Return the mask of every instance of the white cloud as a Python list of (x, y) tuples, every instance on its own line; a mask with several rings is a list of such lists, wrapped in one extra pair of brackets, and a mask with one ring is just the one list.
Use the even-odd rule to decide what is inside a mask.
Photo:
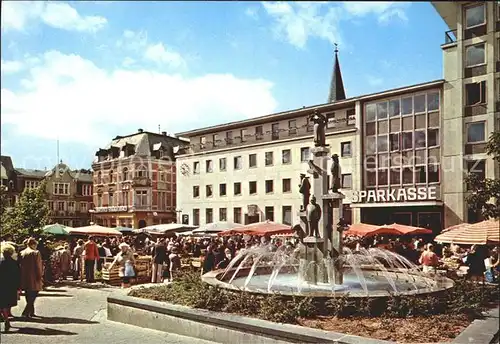
[(1, 74), (14, 74), (19, 72), (24, 69), (24, 65), (22, 62), (18, 61), (11, 61), (1, 60)]
[(379, 86), (383, 84), (384, 80), (383, 78), (379, 77), (371, 76), (367, 76), (368, 83), (372, 86)]
[(107, 23), (106, 18), (99, 16), (81, 16), (71, 5), (61, 2), (25, 1), (4, 1), (2, 4), (2, 19), (1, 26), (3, 31), (14, 30), (23, 31), (32, 22), (39, 21), (54, 28), (70, 31), (85, 32), (95, 32), (103, 28)]
[(148, 37), (147, 32), (143, 31), (136, 32), (131, 30), (125, 30), (123, 33), (122, 38), (117, 41), (116, 45), (118, 47), (133, 51), (139, 50), (145, 47), (148, 43)]
[(338, 3), (326, 2), (263, 2), (262, 4), (266, 12), (274, 21), (273, 25), (274, 32), (277, 37), (284, 38), (291, 44), (299, 48), (304, 48), (309, 38), (319, 38), (334, 43), (342, 44), (342, 38), (340, 34), (340, 24), (341, 20), (347, 20), (368, 15), (376, 15), (379, 22), (385, 24), (395, 17), (404, 21), (408, 20), (404, 11), (409, 5), (409, 3), (391, 2), (344, 2), (339, 7)]
[(251, 18), (255, 20), (259, 19), (258, 7), (249, 7), (245, 10), (245, 14)]
[(133, 58), (127, 57), (123, 60), (122, 65), (125, 67), (130, 67), (134, 65), (136, 61)]
[(144, 58), (148, 60), (152, 61), (160, 65), (166, 65), (170, 67), (175, 68), (184, 67), (186, 64), (184, 60), (180, 54), (176, 52), (166, 49), (163, 43), (157, 43), (148, 47), (144, 53)]
[(41, 56), (41, 63), (30, 68), (20, 90), (7, 88), (1, 88), (1, 109), (2, 123), (13, 125), (15, 133), (41, 138), (52, 139), (56, 138), (65, 141), (104, 145), (112, 137), (120, 133), (127, 134), (139, 127), (155, 131), (159, 123), (170, 132), (178, 131), (200, 126), (220, 123), (272, 113), (276, 109), (277, 103), (272, 94), (272, 83), (262, 79), (242, 79), (230, 74), (210, 74), (192, 78), (187, 78), (177, 74), (170, 74), (144, 70), (127, 70), (120, 68), (108, 71), (77, 55), (66, 55), (57, 51), (50, 51)]

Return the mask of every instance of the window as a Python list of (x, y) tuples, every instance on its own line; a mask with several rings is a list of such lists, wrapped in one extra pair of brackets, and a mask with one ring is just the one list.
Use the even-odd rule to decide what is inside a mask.
[(206, 142), (206, 138), (207, 137), (203, 136), (201, 137), (200, 138), (200, 148), (203, 148), (201, 149), (205, 148)]
[(327, 128), (335, 128), (335, 112), (333, 112), (325, 114), (327, 119)]
[(213, 223), (213, 209), (209, 208), (207, 208), (206, 211), (206, 217), (205, 222), (206, 224), (211, 223)]
[(282, 192), (285, 193), (291, 192), (291, 179), (289, 178), (284, 178), (282, 181)]
[(352, 187), (352, 174), (342, 174), (341, 179), (342, 184), (342, 188), (347, 189), (351, 189)]
[(486, 44), (483, 43), (479, 44), (466, 47), (466, 59), (465, 63), (466, 67), (472, 67), (484, 64), (485, 62), (485, 45)]
[(402, 149), (404, 150), (413, 148), (413, 133), (411, 132), (403, 132), (402, 135)]
[(350, 141), (348, 142), (341, 142), (341, 157), (350, 157), (351, 155), (351, 143)]
[(485, 122), (477, 122), (473, 123), (468, 123), (467, 126), (467, 143), (471, 143), (484, 142), (485, 140)]
[(309, 147), (302, 147), (301, 150), (301, 162), (307, 162), (309, 160), (310, 156), (310, 151)]
[(193, 198), (196, 198), (200, 196), (200, 187), (198, 186), (193, 186)]
[(348, 127), (350, 125), (355, 125), (356, 123), (356, 113), (355, 109), (348, 109), (346, 112), (346, 117)]
[(233, 209), (233, 222), (236, 223), (242, 223), (242, 208), (240, 207), (236, 207), (234, 208)]
[(440, 169), (439, 165), (435, 164), (431, 164), (433, 165), (428, 165), (428, 182), (431, 183), (439, 183), (440, 179)]
[(36, 188), (39, 186), (39, 182), (38, 181), (26, 180), (25, 183), (25, 188), (29, 189)]
[(200, 224), (200, 210), (198, 209), (193, 209), (193, 225), (195, 226), (199, 226)]
[(126, 167), (122, 169), (122, 181), (130, 180), (129, 179), (129, 174), (128, 167), (127, 169)]
[(80, 211), (83, 212), (87, 212), (87, 203), (85, 202), (81, 202), (80, 205)]
[(241, 142), (245, 142), (247, 138), (248, 134), (247, 135), (247, 130), (245, 129), (241, 129), (240, 132)]
[(122, 199), (121, 204), (121, 205), (128, 206), (129, 204), (129, 191), (122, 191), (121, 194)]
[[(477, 176), (480, 180), (485, 180), (486, 178), (486, 161), (484, 160), (475, 160), (471, 161), (467, 161), (467, 170), (469, 174), (473, 174)], [(470, 185), (468, 185), (466, 189), (470, 190)]]
[(377, 106), (377, 119), (386, 119), (388, 114), (388, 107), (387, 102), (381, 102), (376, 104)]
[(110, 192), (109, 194), (108, 192), (108, 205), (110, 206), (114, 206), (114, 193)]
[(411, 167), (407, 167), (403, 168), (403, 184), (413, 184), (413, 172)]
[(486, 81), (480, 81), (482, 82), (474, 83), (470, 83), (465, 85), (466, 99), (466, 106), (470, 106), (478, 104), (486, 104), (487, 102), (486, 91)]
[(213, 134), (212, 138), (213, 146), (216, 147), (218, 145), (219, 141), (219, 135), (217, 134)]
[(290, 164), (291, 162), (291, 150), (289, 149), (284, 149), (286, 150), (282, 150), (282, 164)]
[(366, 104), (365, 114), (365, 118), (366, 122), (375, 121), (376, 117), (376, 105), (374, 104), (368, 104), (367, 106)]
[(376, 137), (374, 136), (369, 136), (367, 137), (366, 138), (366, 145), (365, 143), (366, 154), (374, 154), (376, 151)]
[(213, 171), (213, 161), (211, 160), (206, 160), (206, 172), (208, 173), (212, 173)]
[(427, 181), (426, 167), (424, 166), (415, 166), (415, 183), (426, 183)]
[(366, 175), (367, 179), (367, 185), (370, 186), (375, 186), (376, 184), (376, 172), (372, 171), (367, 171)]
[(235, 182), (234, 185), (234, 195), (241, 195), (241, 182)]
[(428, 147), (432, 147), (439, 146), (440, 142), (439, 137), (439, 129), (428, 129), (427, 134), (427, 145)]
[(289, 120), (288, 125), (289, 131), (289, 135), (293, 135), (297, 133), (296, 120)]
[(413, 97), (408, 97), (406, 98), (402, 98), (401, 103), (401, 114), (404, 115), (408, 115), (413, 113)]
[(70, 193), (70, 188), (69, 190), (70, 184), (68, 183), (54, 183), (53, 186), (53, 194), (56, 195), (69, 195)]
[(219, 185), (219, 195), (221, 196), (225, 196), (227, 195), (226, 184), (224, 183), (220, 184)]
[(272, 126), (272, 140), (280, 139), (279, 138), (279, 123), (273, 123)]
[(390, 184), (393, 185), (401, 184), (401, 169), (397, 168), (395, 169), (391, 169), (390, 172)]
[(414, 96), (414, 112), (417, 113), (421, 113), (426, 111), (426, 95), (424, 94), (420, 94), (422, 95), (418, 95)]
[(143, 178), (148, 177), (148, 172), (145, 166), (139, 166), (136, 170), (135, 172), (135, 176), (139, 178)]
[(400, 147), (400, 134), (398, 133), (394, 133), (396, 134), (389, 134), (389, 138), (390, 150), (391, 152), (395, 151), (399, 151)]
[(193, 174), (200, 174), (200, 163), (198, 162), (194, 162), (193, 165)]
[(226, 139), (225, 139), (227, 144), (232, 144), (233, 142), (233, 133), (232, 131), (228, 131), (227, 133), (226, 131)]
[(472, 28), (473, 27), (482, 25), (486, 23), (485, 9), (485, 5), (481, 3), (481, 5), (472, 6), (465, 9), (465, 25), (466, 29)]
[(102, 207), (102, 194), (98, 194), (97, 197), (97, 205), (98, 207)]
[(219, 161), (219, 167), (220, 171), (226, 171), (227, 167), (227, 162), (226, 158), (220, 158)]
[(256, 127), (255, 128), (255, 135), (257, 140), (261, 140), (263, 136), (263, 126), (258, 126)]
[(272, 166), (273, 164), (273, 152), (266, 152), (265, 155), (265, 166)]
[(427, 109), (429, 112), (432, 111), (439, 110), (439, 92), (430, 92), (428, 93), (427, 94)]
[(100, 170), (97, 175), (97, 184), (102, 184), (102, 173)]
[(58, 206), (57, 210), (60, 211), (64, 211), (65, 209), (65, 202), (63, 201), (59, 201), (58, 203), (57, 201), (57, 206)]
[(424, 130), (419, 130), (414, 132), (414, 145), (415, 149), (421, 148), (425, 148), (426, 146), (426, 131)]
[(396, 100), (391, 100), (389, 103), (389, 117), (395, 117), (400, 115), (400, 100), (398, 99), (394, 99)]
[(282, 209), (282, 223), (286, 225), (292, 225), (292, 207), (290, 206), (283, 206)]
[(250, 181), (249, 184), (249, 191), (250, 195), (258, 194), (257, 193), (257, 182), (255, 181)]
[(273, 180), (266, 180), (265, 183), (266, 192), (267, 194), (272, 193), (273, 193), (274, 189), (274, 187)]
[(135, 206), (147, 206), (148, 204), (148, 194), (147, 190), (139, 190), (137, 191), (136, 192), (135, 202)]
[(377, 146), (378, 152), (387, 152), (388, 150), (388, 136), (386, 135), (381, 135), (377, 137)]
[(249, 157), (249, 167), (252, 168), (257, 167), (257, 154), (250, 154)]
[(227, 209), (225, 208), (219, 208), (219, 221), (227, 221)]
[(241, 156), (237, 156), (235, 157), (234, 158), (234, 170), (238, 170), (242, 169), (242, 158)]
[(274, 207), (272, 206), (267, 206), (269, 207), (265, 207), (265, 219), (270, 221), (274, 221)]
[(213, 195), (213, 186), (211, 185), (206, 185), (206, 197), (212, 197)]
[(113, 183), (114, 181), (114, 172), (115, 171), (111, 170), (109, 172), (109, 183)]

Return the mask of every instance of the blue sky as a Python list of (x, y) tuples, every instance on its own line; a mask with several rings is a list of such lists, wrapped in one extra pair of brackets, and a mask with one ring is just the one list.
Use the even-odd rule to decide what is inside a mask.
[(115, 136), (133, 133), (139, 128), (157, 132), (160, 124), (161, 130), (172, 133), (326, 102), (332, 67), (334, 41), (339, 44), (341, 68), (348, 97), (442, 78), (442, 45), (447, 27), (429, 2), (402, 3), (398, 2), (316, 2), (306, 3), (216, 2), (96, 2), (37, 2), (5, 1), (2, 5), (1, 143), (3, 155), (11, 155), (16, 167), (50, 169), (57, 161), (56, 141), (60, 140), (60, 157), (73, 168), (89, 168), (95, 152)]

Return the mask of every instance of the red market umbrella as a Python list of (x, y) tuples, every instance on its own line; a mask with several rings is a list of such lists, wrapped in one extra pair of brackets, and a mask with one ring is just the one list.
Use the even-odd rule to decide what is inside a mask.
[(451, 230), (457, 229), (462, 227), (470, 225), (469, 223), (462, 223), (457, 225), (451, 226), (441, 231), (443, 232), (440, 233), (444, 233), (447, 232)]
[(473, 224), (469, 224), (457, 227), (439, 235), (434, 239), (436, 242), (445, 243), (450, 243), (468, 245), (479, 244), (477, 245), (500, 244), (500, 219), (495, 219), (493, 220), (488, 220)]
[(344, 232), (344, 235), (349, 236), (351, 235), (354, 236), (368, 237), (382, 234), (389, 235), (400, 235), (401, 233), (397, 230), (393, 228), (381, 226), (367, 224), (361, 223), (357, 223), (359, 224), (354, 224), (350, 225), (348, 230)]
[(404, 235), (412, 235), (433, 234), (432, 230), (424, 228), (405, 225), (394, 223), (395, 224), (381, 226), (381, 227), (386, 228), (394, 229)]
[(246, 225), (242, 227), (232, 229), (221, 232), (217, 235), (221, 236), (244, 235), (263, 236), (281, 234), (293, 234), (294, 232), (290, 225), (286, 225), (268, 221), (263, 222), (255, 223)]

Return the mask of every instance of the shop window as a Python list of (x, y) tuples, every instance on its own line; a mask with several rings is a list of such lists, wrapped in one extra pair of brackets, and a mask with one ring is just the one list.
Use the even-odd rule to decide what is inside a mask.
[(385, 167), (389, 167), (390, 158), (388, 154), (379, 154), (378, 157), (378, 167), (381, 168)]
[(371, 123), (367, 123), (365, 127), (365, 132), (366, 136), (371, 136), (376, 134), (376, 122), (369, 122)]
[(485, 142), (485, 122), (475, 122), (473, 123), (468, 123), (467, 126), (467, 143), (476, 143)]
[(466, 47), (466, 59), (465, 63), (466, 67), (472, 67), (480, 65), (485, 64), (486, 59), (485, 58), (485, 45), (486, 44), (483, 43), (479, 44), (473, 45)]
[(252, 195), (257, 194), (257, 182), (255, 181), (250, 181), (249, 184), (249, 194)]
[(274, 207), (272, 206), (269, 206), (265, 207), (265, 216), (266, 220), (273, 221), (274, 221)]
[(471, 6), (465, 8), (465, 28), (467, 29), (482, 25), (486, 23), (486, 14), (485, 10), (486, 10), (485, 4), (481, 4), (479, 5)]
[(430, 229), (435, 233), (437, 233), (442, 230), (442, 220), (441, 213), (437, 212), (430, 212), (428, 213), (420, 212), (417, 214), (417, 218), (418, 222), (417, 225), (422, 228), (425, 228)]
[(475, 83), (469, 83), (465, 85), (466, 97), (466, 105), (471, 106), (479, 104), (487, 104), (486, 85), (486, 81), (482, 81)]

